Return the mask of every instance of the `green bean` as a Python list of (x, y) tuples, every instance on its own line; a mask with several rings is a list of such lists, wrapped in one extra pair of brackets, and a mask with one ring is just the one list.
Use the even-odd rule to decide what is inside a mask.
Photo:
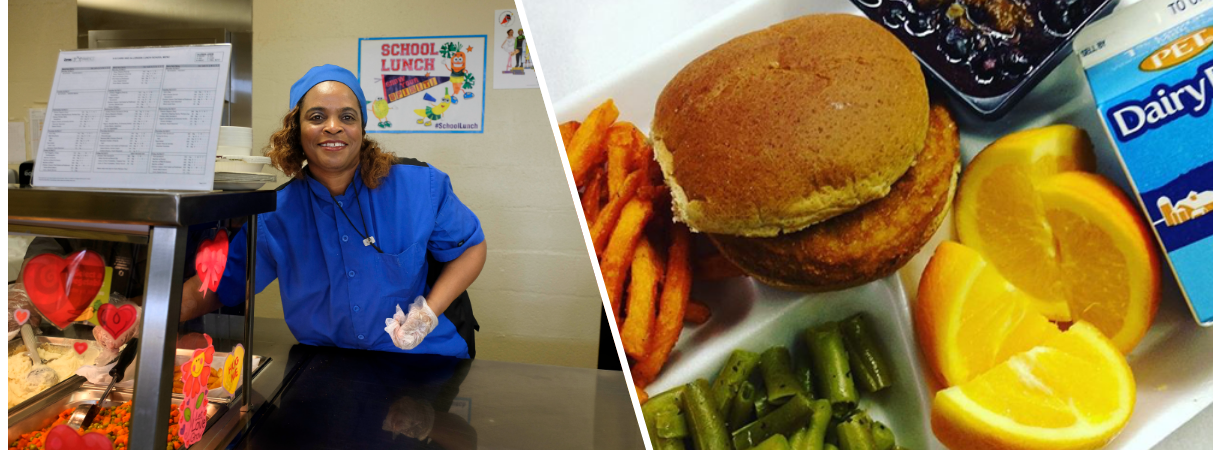
[(792, 450), (805, 449), (808, 435), (808, 428), (802, 427), (793, 434), (789, 441), (789, 446)]
[(839, 448), (842, 450), (875, 450), (876, 448), (869, 427), (860, 421), (856, 420), (848, 420), (841, 423), (837, 426), (837, 431), (839, 438)]
[(866, 410), (861, 408), (857, 408), (846, 420), (847, 421), (855, 422), (861, 425), (870, 430), (874, 422), (874, 420), (867, 414)]
[(710, 387), (706, 379), (699, 379), (686, 386), (683, 402), (690, 431), (696, 450), (729, 450), (729, 441), (727, 432), (722, 418), (715, 406), (714, 401), (711, 397)]
[(728, 431), (733, 432), (750, 422), (754, 416), (755, 412), (754, 405), (755, 389), (753, 385), (747, 381), (743, 381), (729, 408), (729, 413), (727, 417), (727, 421)]
[(892, 370), (884, 354), (880, 349), (869, 323), (863, 314), (856, 314), (841, 322), (840, 326), (849, 355), (851, 367), (855, 372), (858, 385), (868, 392), (876, 392), (892, 385), (893, 381)]
[(795, 395), (803, 393), (799, 380), (794, 376), (792, 370), (790, 353), (785, 346), (772, 347), (761, 354), (759, 365), (768, 395), (768, 400), (777, 404), (782, 404)]
[(878, 450), (894, 450), (896, 446), (895, 437), (892, 431), (882, 423), (878, 421), (873, 421), (871, 428), (871, 432), (874, 444)]
[(768, 401), (765, 389), (758, 389), (755, 393), (755, 399), (754, 401), (756, 416), (760, 418), (764, 417), (776, 408)]
[(678, 410), (663, 410), (656, 413), (657, 435), (662, 438), (676, 438), (680, 439), (688, 436), (688, 432), (683, 412)]
[(833, 444), (829, 443), (826, 443), (824, 447), (824, 450), (839, 450), (839, 448)]
[(804, 395), (797, 395), (783, 405), (766, 416), (741, 428), (732, 434), (733, 444), (736, 450), (746, 450), (776, 434), (791, 434), (803, 426), (812, 414), (812, 408), (809, 400)]
[(754, 450), (790, 450), (788, 440), (782, 435), (777, 434), (765, 440), (754, 448)]
[(843, 417), (856, 407), (858, 396), (850, 372), (850, 367), (842, 336), (837, 323), (828, 322), (804, 332), (804, 338), (812, 358), (812, 364), (821, 397), (829, 400), (833, 406), (835, 416)]
[(661, 438), (657, 423), (657, 414), (666, 411), (681, 411), (681, 406), (683, 399), (685, 388), (681, 386), (669, 390), (651, 398), (641, 407), (650, 440), (655, 450), (685, 450), (685, 445), (682, 439)]
[(827, 444), (831, 444), (835, 446), (839, 446), (839, 440), (837, 430), (837, 425), (841, 422), (837, 418), (831, 415), (831, 419), (827, 424), (827, 429), (825, 438), (824, 442)]
[(804, 432), (803, 439), (792, 446), (794, 450), (822, 450), (827, 432), (829, 428), (832, 411), (831, 405), (828, 400), (822, 399), (811, 401), (812, 416), (806, 429), (801, 430)]
[(795, 374), (805, 395), (811, 400), (816, 398), (814, 392), (812, 372), (809, 364), (805, 363), (806, 364), (797, 364), (797, 368), (795, 370)]
[(716, 403), (717, 411), (722, 415), (727, 414), (731, 401), (739, 388), (741, 383), (749, 378), (754, 369), (759, 363), (759, 355), (745, 350), (737, 349), (731, 355), (729, 359), (721, 369), (716, 378), (712, 383), (711, 392)]

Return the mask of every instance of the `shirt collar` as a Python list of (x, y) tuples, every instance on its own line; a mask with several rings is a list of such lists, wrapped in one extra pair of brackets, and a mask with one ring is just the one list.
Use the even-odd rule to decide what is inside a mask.
[[(326, 202), (333, 203), (333, 199), (330, 193), (326, 187), (312, 176), (309, 169), (306, 165), (302, 170), (303, 176), (314, 196)], [(342, 195), (336, 196), (342, 199), (352, 195), (356, 185), (358, 190), (367, 190), (362, 182), (360, 172), (361, 168), (359, 163), (355, 170), (354, 176), (350, 184)]]

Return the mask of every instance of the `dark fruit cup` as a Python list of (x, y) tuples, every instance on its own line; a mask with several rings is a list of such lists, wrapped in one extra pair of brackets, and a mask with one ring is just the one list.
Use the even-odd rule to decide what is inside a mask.
[[(880, 24), (895, 35), (910, 49), (929, 75), (946, 87), (949, 94), (988, 121), (1000, 118), (1057, 66), (1070, 53), (1073, 38), (1085, 25), (1111, 11), (1117, 0), (1016, 0), (1035, 26), (1010, 34), (997, 32), (993, 16), (981, 8), (957, 8), (953, 5), (964, 5), (958, 0), (850, 0), (870, 19)], [(972, 26), (960, 27), (952, 17), (961, 17)]]

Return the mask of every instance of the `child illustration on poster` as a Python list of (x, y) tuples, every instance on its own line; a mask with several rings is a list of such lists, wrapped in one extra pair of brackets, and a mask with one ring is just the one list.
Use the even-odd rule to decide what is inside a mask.
[(375, 118), (373, 127), (368, 119), (367, 133), (482, 133), (484, 120), (484, 99), (482, 83), (487, 57), (487, 35), (471, 36), (408, 37), (396, 38), (363, 38), (359, 40), (359, 79), (368, 101), (368, 114)]
[(492, 68), (494, 72), (493, 85), (494, 89), (505, 89), (538, 88), (538, 83), (526, 33), (515, 11), (511, 10), (497, 10), (495, 17), (494, 54)]

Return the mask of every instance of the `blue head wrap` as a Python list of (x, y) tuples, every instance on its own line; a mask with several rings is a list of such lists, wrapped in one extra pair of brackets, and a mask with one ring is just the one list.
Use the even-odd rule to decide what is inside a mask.
[(364, 129), (367, 121), (366, 101), (358, 79), (355, 75), (346, 69), (338, 66), (326, 64), (312, 68), (300, 79), (293, 84), (290, 91), (290, 103), (288, 108), (293, 108), (298, 105), (304, 95), (314, 86), (324, 81), (335, 81), (345, 84), (356, 96), (362, 112), (362, 121)]

